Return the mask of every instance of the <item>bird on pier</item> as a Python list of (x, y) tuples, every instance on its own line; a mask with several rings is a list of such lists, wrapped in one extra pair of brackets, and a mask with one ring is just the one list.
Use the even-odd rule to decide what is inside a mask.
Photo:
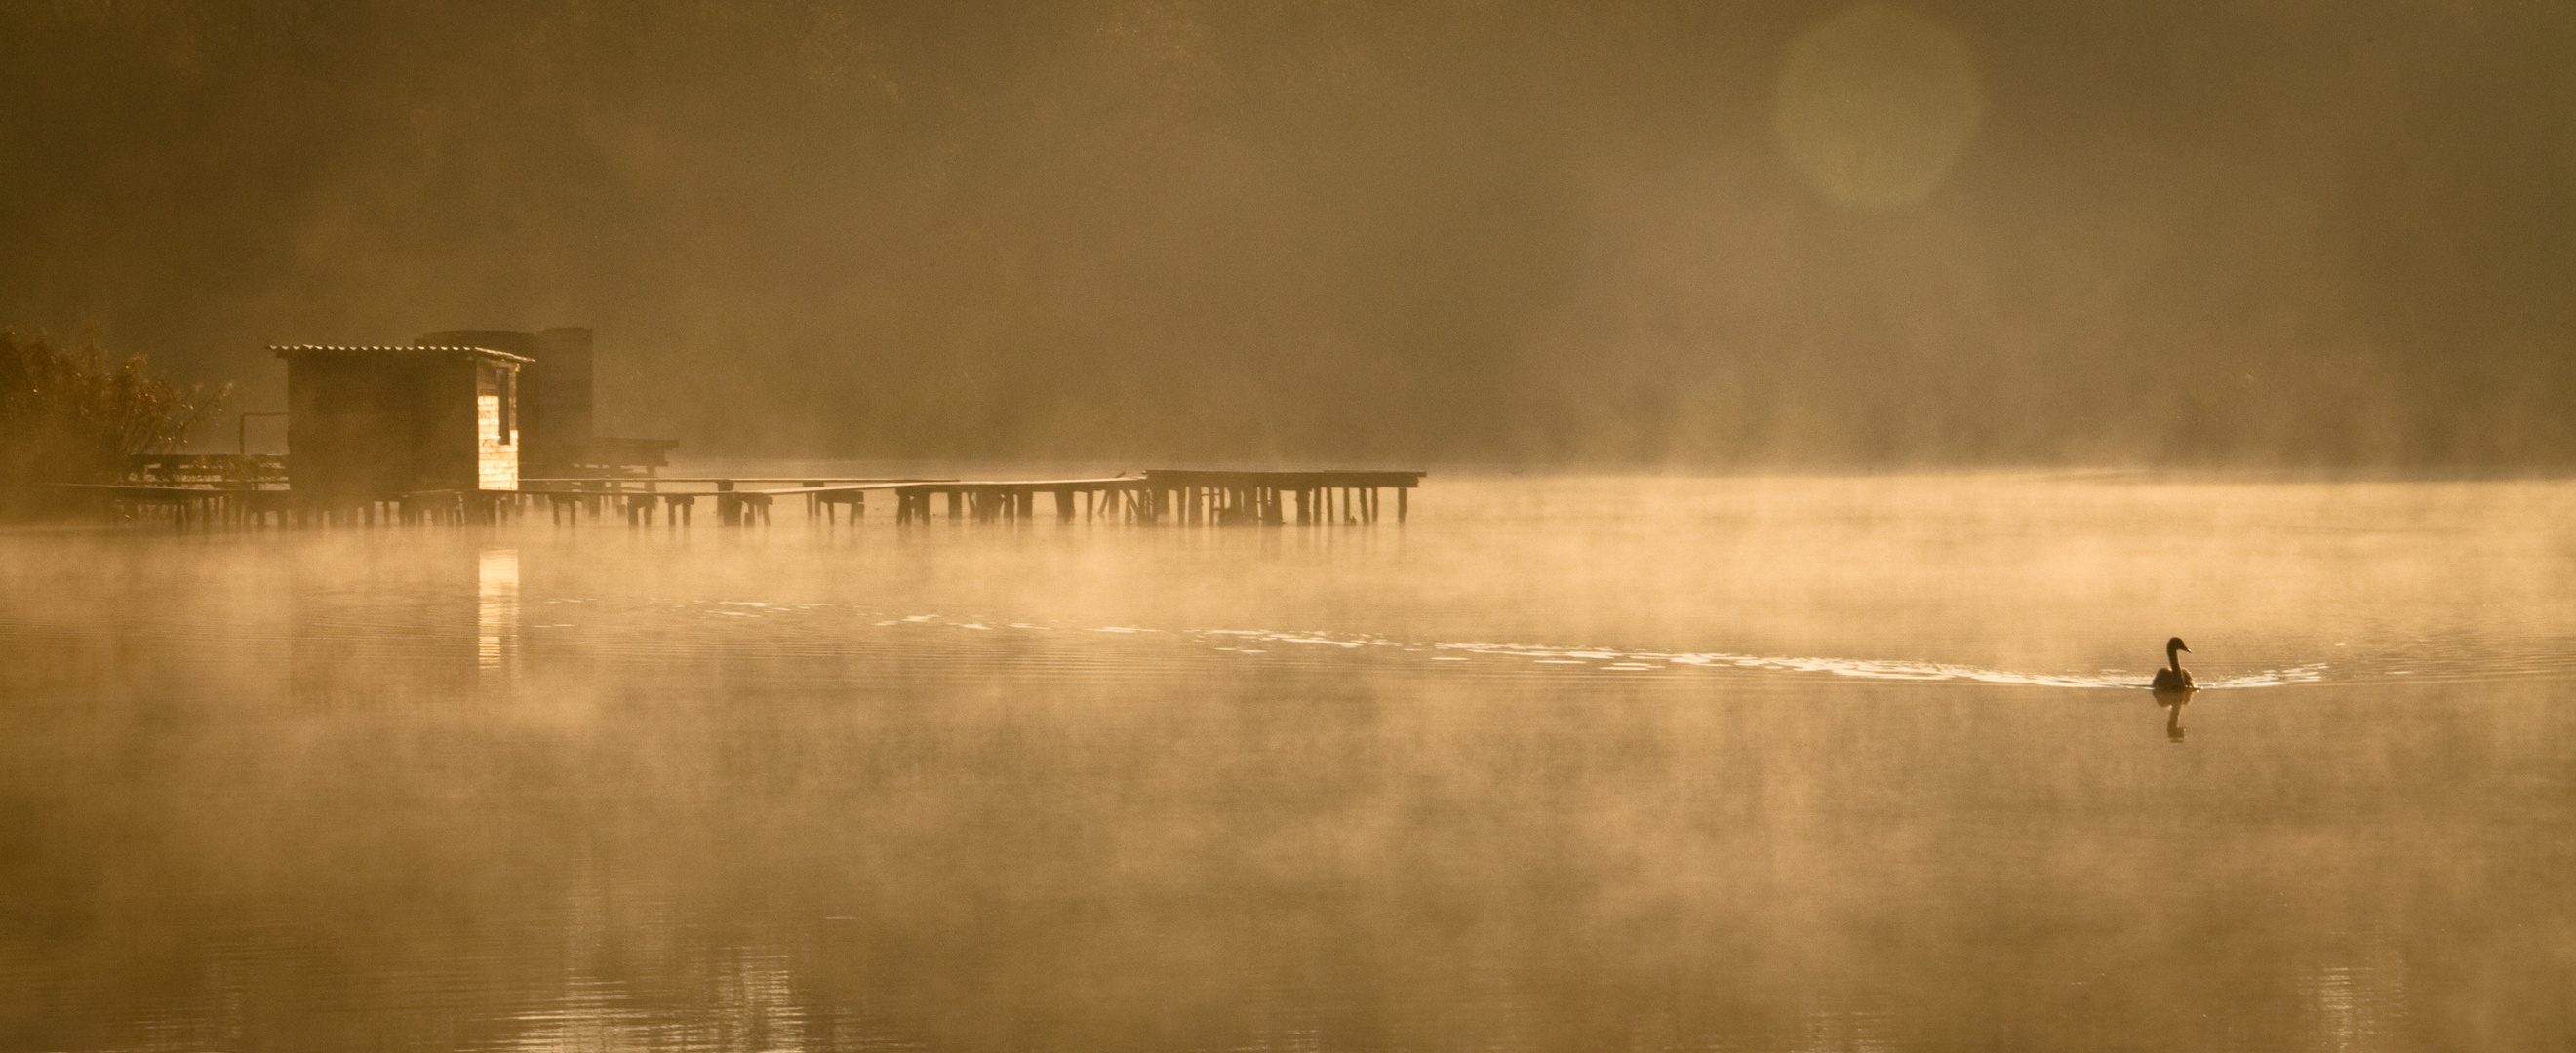
[(2177, 653), (2191, 651), (2180, 637), (2170, 638), (2166, 647), (2169, 667), (2157, 670), (2150, 685), (2152, 690), (2159, 692), (2184, 692), (2196, 690), (2197, 685), (2191, 673), (2180, 664)]

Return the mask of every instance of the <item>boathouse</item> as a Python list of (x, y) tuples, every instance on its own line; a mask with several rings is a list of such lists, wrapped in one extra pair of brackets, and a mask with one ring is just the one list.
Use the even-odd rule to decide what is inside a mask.
[(357, 504), (434, 491), (465, 493), (516, 491), (520, 476), (519, 373), (531, 359), (502, 350), (472, 346), (356, 346), (288, 345), (271, 348), (288, 365), (288, 479), (299, 500), (318, 505)]

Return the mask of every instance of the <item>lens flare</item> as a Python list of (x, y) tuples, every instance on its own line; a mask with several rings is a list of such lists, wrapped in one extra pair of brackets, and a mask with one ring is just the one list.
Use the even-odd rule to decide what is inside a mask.
[(1828, 199), (1843, 205), (1884, 208), (1921, 202), (1939, 187), (1977, 131), (1984, 98), (1974, 61), (1966, 44), (1955, 32), (1902, 8), (1863, 2), (1809, 29), (1793, 46), (1781, 77), (1775, 124), (1786, 158)]

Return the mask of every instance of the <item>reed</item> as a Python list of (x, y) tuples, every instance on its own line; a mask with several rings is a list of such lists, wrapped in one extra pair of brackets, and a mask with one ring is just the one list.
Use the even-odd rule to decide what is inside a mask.
[(133, 454), (170, 451), (217, 410), (230, 389), (182, 388), (136, 355), (118, 361), (94, 343), (59, 348), (42, 336), (0, 330), (0, 515), (25, 516), (66, 510), (82, 504), (81, 496), (51, 483), (114, 483), (124, 478)]

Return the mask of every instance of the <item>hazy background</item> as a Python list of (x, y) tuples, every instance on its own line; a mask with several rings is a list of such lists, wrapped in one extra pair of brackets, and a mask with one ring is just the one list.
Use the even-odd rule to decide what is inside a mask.
[[(682, 437), (685, 453), (1649, 465), (2013, 463), (2567, 465), (2576, 452), (2576, 8), (2566, 3), (1933, 2), (1849, 14), (1842, 3), (446, 3), (263, 0), (151, 3), (62, 0), (0, 6), (0, 324), (100, 337), (198, 379), (243, 381), (235, 409), (280, 409), (270, 342), (399, 342), (437, 328), (593, 325), (600, 334), (604, 430)], [(1859, 189), (1814, 166), (1835, 159), (1897, 166)]]

